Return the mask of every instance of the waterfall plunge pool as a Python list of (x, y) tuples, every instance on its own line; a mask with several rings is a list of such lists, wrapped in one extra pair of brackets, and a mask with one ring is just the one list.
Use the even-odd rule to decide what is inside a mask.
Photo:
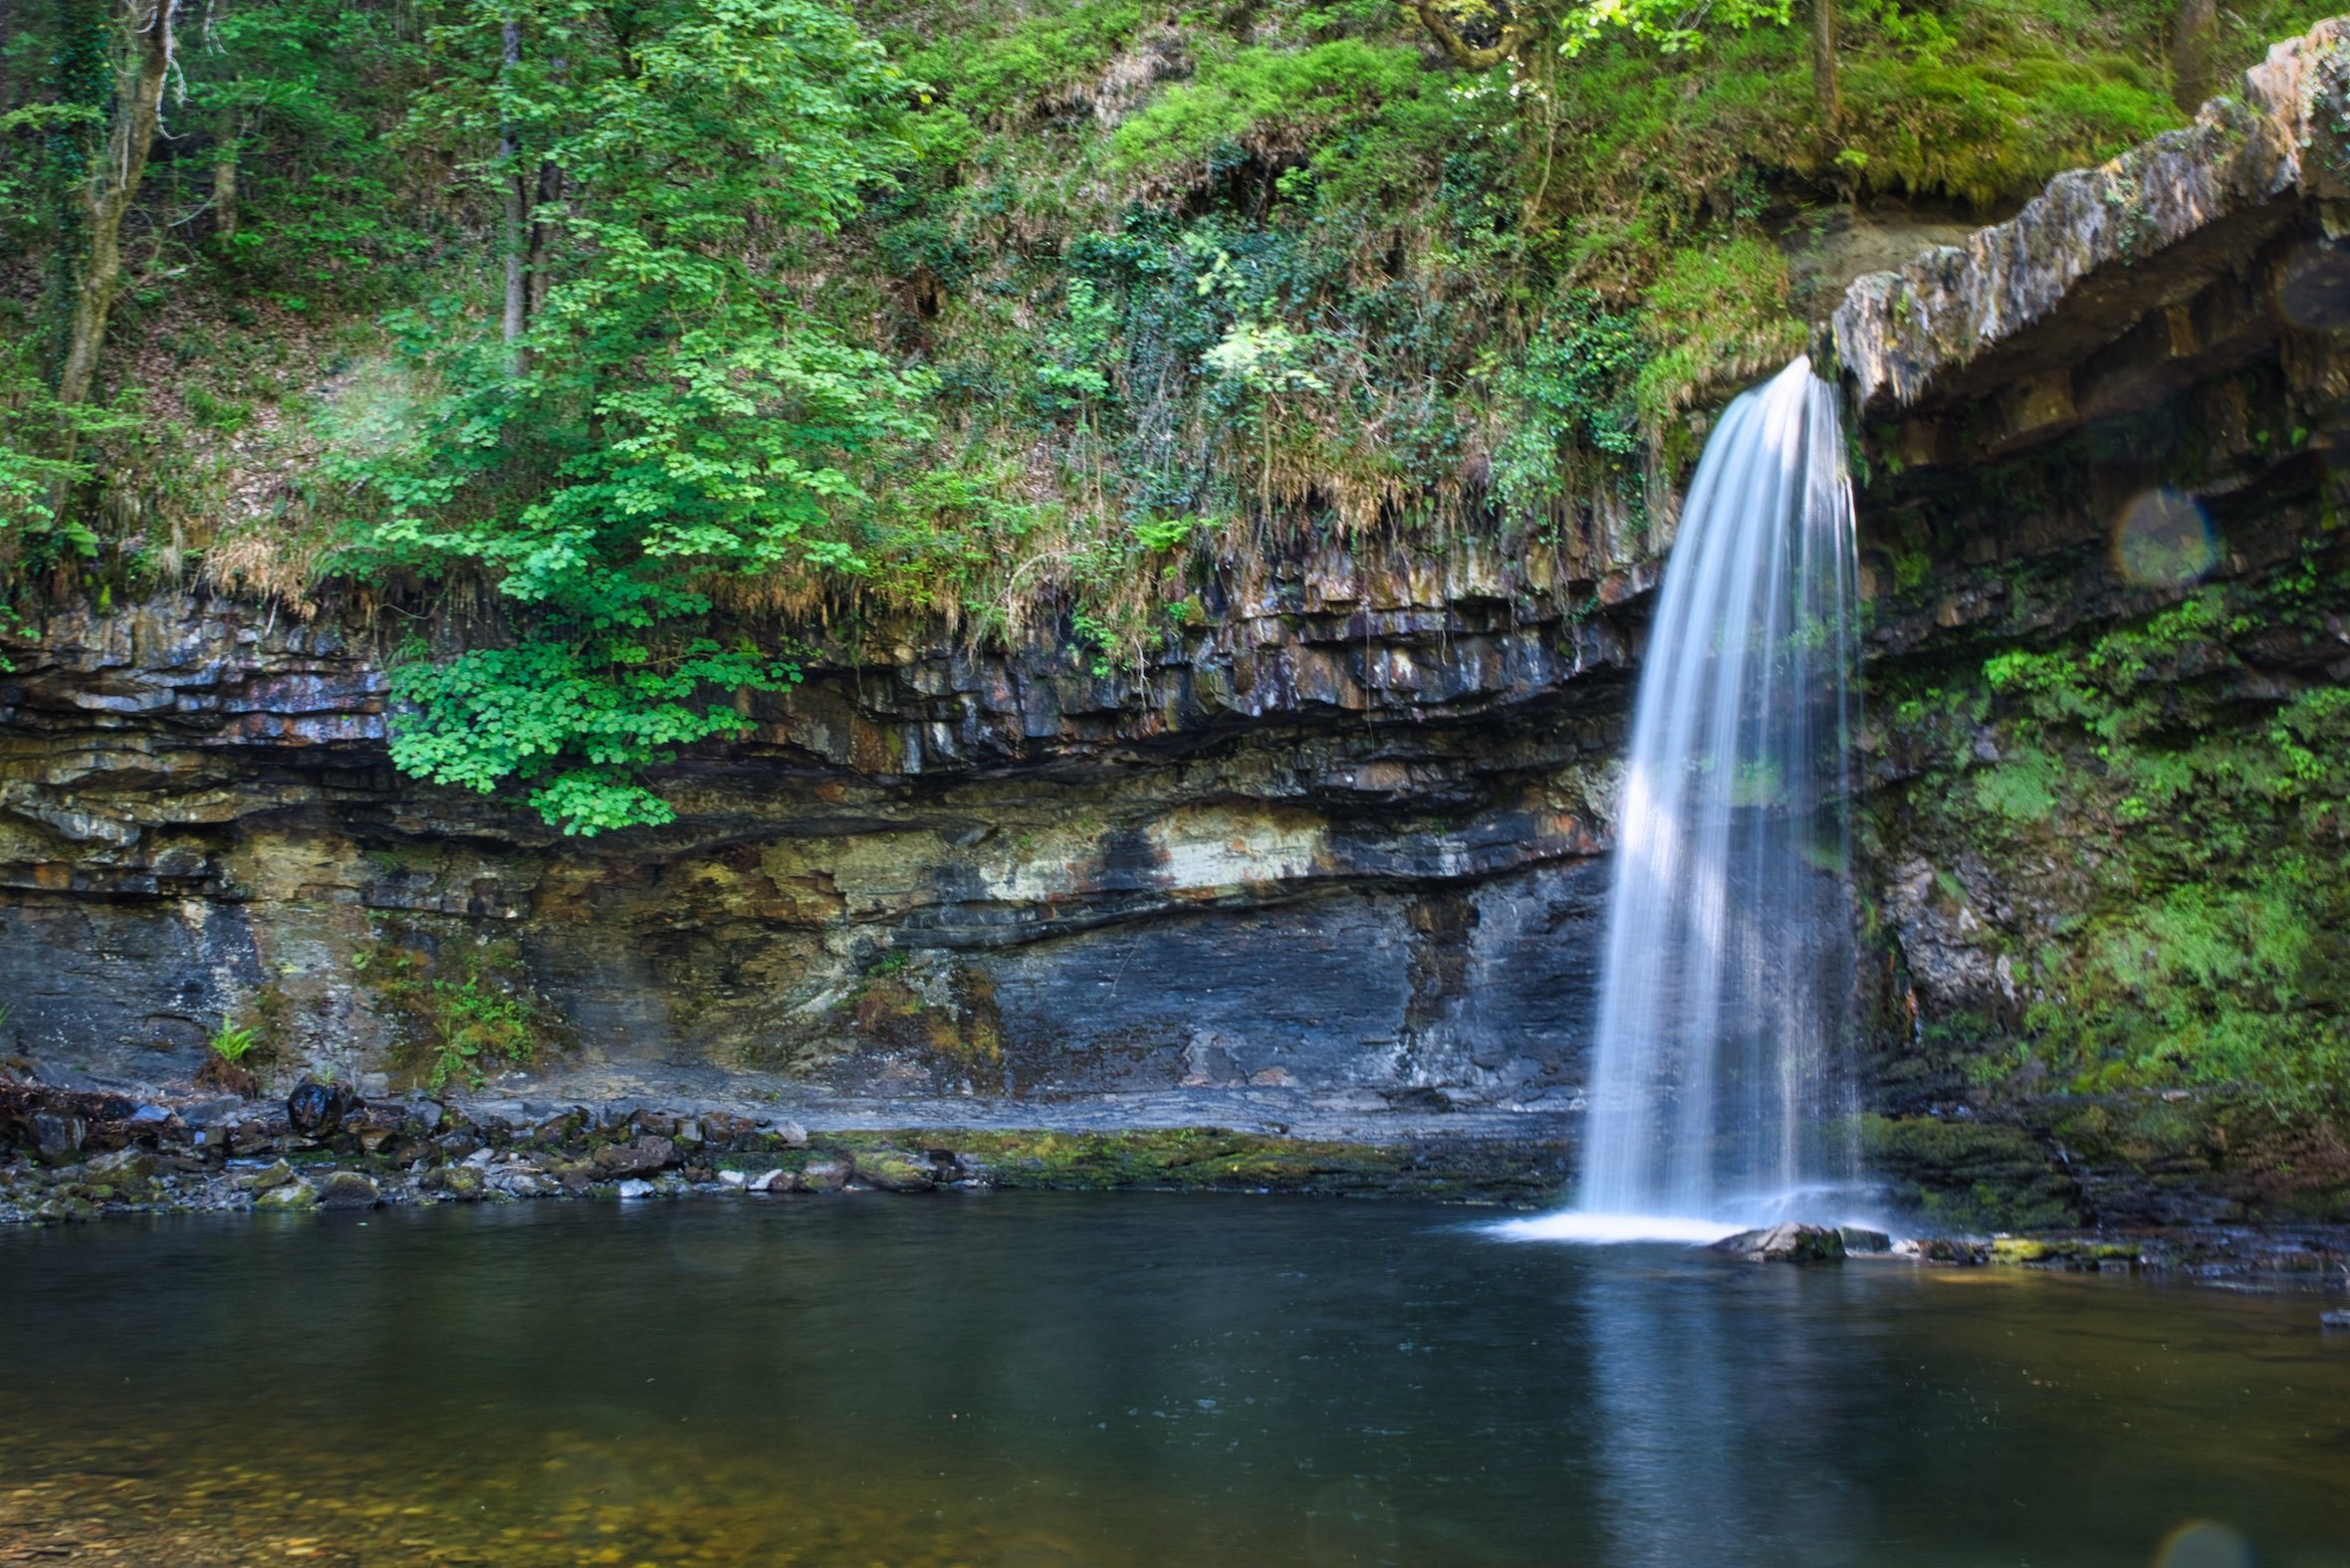
[(1455, 1208), (1258, 1198), (1002, 1194), (761, 1203), (470, 1207), (257, 1220), (190, 1219), (0, 1234), (0, 1562), (643, 1565), (1671, 1564), (2145, 1564), (2198, 1520), (2172, 1564), (2350, 1565), (2350, 1344), (2320, 1338), (2312, 1298), (2243, 1296), (2126, 1279), (1875, 1263), (1799, 1268), (1741, 1264), (1676, 1246), (1513, 1246)]

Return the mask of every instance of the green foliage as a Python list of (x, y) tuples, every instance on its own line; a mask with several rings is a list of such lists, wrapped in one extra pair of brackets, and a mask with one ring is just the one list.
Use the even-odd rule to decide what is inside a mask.
[(807, 0), (686, 0), (627, 14), (631, 32), (555, 4), (528, 17), (532, 67), (502, 67), (499, 35), (512, 7), (480, 5), (436, 33), (436, 48), (461, 68), (419, 105), (420, 129), (477, 148), (515, 126), (523, 164), (561, 169), (567, 198), (538, 204), (533, 220), (568, 242), (542, 265), (552, 278), (525, 336), (512, 346), (488, 340), (454, 301), (392, 319), (411, 378), (430, 388), (402, 442), (347, 441), (334, 469), (380, 501), (352, 558), (370, 568), (483, 573), (517, 606), (525, 629), (519, 648), (470, 650), (442, 666), (403, 671), (393, 753), (403, 770), (477, 788), (546, 778), (530, 797), (545, 816), (575, 833), (669, 819), (669, 810), (634, 775), (681, 744), (741, 727), (734, 714), (688, 702), (696, 688), (779, 690), (795, 676), (780, 662), (675, 633), (709, 613), (712, 581), (809, 561), (851, 571), (860, 564), (836, 520), (861, 494), (844, 463), (851, 456), (915, 434), (925, 379), (847, 342), (799, 304), (760, 260), (771, 244), (835, 229), (907, 156), (894, 102), (905, 83), (844, 16)]
[(1099, 74), (1129, 42), (1144, 20), (1141, 7), (1126, 0), (1093, 1), (1027, 17), (993, 38), (962, 32), (913, 49), (905, 61), (910, 75), (932, 84), (952, 107), (976, 117), (1022, 115), (1068, 94)]
[(1633, 389), (1651, 350), (1633, 316), (1608, 311), (1595, 293), (1574, 290), (1553, 303), (1539, 331), (1522, 353), (1513, 356), (1495, 379), (1495, 403), (1509, 430), (1495, 453), (1494, 490), (1505, 506), (1532, 514), (1575, 491), (1577, 454), (1594, 457), (1603, 465), (1620, 468), (1644, 450)]
[(1757, 236), (1713, 240), (1672, 253), (1649, 293), (1644, 325), (1658, 350), (1642, 365), (1632, 395), (1641, 418), (1660, 429), (1709, 389), (1717, 392), (1781, 364), (1803, 348), (1803, 327), (1785, 313), (1788, 277), (1784, 253)]
[(479, 1089), (493, 1071), (533, 1065), (552, 1042), (557, 1029), (526, 986), (517, 949), (511, 942), (442, 943), (430, 952), (385, 939), (359, 954), (355, 960), (365, 984), (374, 990), (407, 1032), (400, 1056), (422, 1086), (438, 1091), (454, 1079)]
[(537, 785), (527, 798), (545, 819), (572, 834), (666, 822), (672, 813), (637, 778), (641, 770), (673, 760), (677, 748), (705, 739), (745, 734), (752, 722), (722, 702), (696, 699), (709, 692), (782, 692), (801, 679), (798, 666), (696, 639), (663, 656), (631, 638), (591, 637), (571, 645), (537, 638), (512, 647), (472, 648), (440, 662), (421, 657), (394, 665), (390, 689), (403, 714), (391, 740), (393, 764), (407, 774), (488, 793), (512, 781)]
[(1111, 138), (1113, 160), (1123, 168), (1151, 171), (1237, 160), (1245, 148), (1305, 146), (1332, 132), (1377, 116), (1386, 104), (1410, 99), (1436, 85), (1417, 50), (1341, 39), (1297, 51), (1252, 47), (1203, 63), (1193, 82), (1176, 87), (1119, 126)]
[(208, 1037), (207, 1048), (216, 1058), (231, 1065), (239, 1064), (254, 1051), (259, 1042), (258, 1030), (254, 1027), (236, 1025), (231, 1018), (223, 1016), (220, 1026)]
[[(2350, 585), (2311, 555), (2261, 584), (2202, 588), (2161, 611), (2053, 645), (2005, 650), (1984, 661), (1980, 694), (1939, 690), (1897, 702), (1894, 722), (1938, 759), (1907, 798), (1931, 811), (1930, 837), (1967, 844), (2054, 881), (2034, 902), (2060, 902), (2030, 951), (2009, 954), (2023, 995), (2020, 1051), (1985, 1061), (1992, 1078), (2053, 1070), (2082, 1091), (2211, 1086), (2252, 1096), (2285, 1117), (2350, 1106), (2350, 993), (2338, 978), (2350, 953), (2350, 689), (2321, 684), (2256, 701), (2239, 696), (2235, 638), (2325, 635), (2322, 609)], [(1987, 718), (1998, 738), (1996, 764), (1980, 764), (1972, 738)]]

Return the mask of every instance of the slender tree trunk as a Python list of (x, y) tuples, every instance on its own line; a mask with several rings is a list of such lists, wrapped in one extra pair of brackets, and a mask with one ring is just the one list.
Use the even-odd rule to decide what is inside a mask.
[[(519, 142), (516, 127), (502, 112), (500, 155), (505, 178), (503, 339), (510, 348), (510, 366), (518, 373), (523, 367), (522, 349), (518, 346), (526, 329), (528, 316), (527, 275), (525, 259), (526, 189), (519, 166)], [(520, 23), (511, 15), (505, 21), (503, 35), (503, 75), (510, 79), (520, 64)]]
[(543, 160), (539, 166), (528, 228), (526, 293), (527, 317), (536, 318), (545, 302), (552, 276), (550, 265), (554, 236), (551, 225), (538, 216), (540, 211), (562, 198), (562, 172), (554, 162)]
[(2217, 50), (2217, 0), (2179, 0), (2174, 22), (2171, 54), (2174, 77), (2174, 103), (2183, 112), (2194, 113), (2215, 89), (2215, 57)]
[(1836, 59), (1836, 28), (1833, 0), (1812, 0), (1810, 44), (1811, 76), (1816, 115), (1823, 135), (1832, 137), (1840, 131), (1843, 116)]
[(67, 351), (59, 374), (58, 397), (68, 405), (90, 401), (109, 317), (122, 284), (121, 227), (136, 196), (157, 127), (161, 96), (172, 65), (176, 0), (134, 0), (120, 19), (130, 48), (117, 76), (117, 100), (100, 166), (92, 171), (88, 192), (88, 246), (75, 290)]
[(224, 243), (234, 239), (240, 222), (238, 155), (242, 117), (233, 110), (225, 113), (214, 152), (212, 205), (215, 238)]

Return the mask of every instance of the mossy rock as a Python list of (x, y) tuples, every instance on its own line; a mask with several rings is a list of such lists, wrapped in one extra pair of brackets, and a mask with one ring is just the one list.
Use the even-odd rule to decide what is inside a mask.
[(891, 1149), (859, 1151), (854, 1157), (853, 1170), (856, 1178), (870, 1186), (889, 1192), (906, 1193), (928, 1191), (936, 1186), (936, 1171), (928, 1160)]
[(297, 1181), (274, 1187), (258, 1196), (254, 1205), (255, 1209), (286, 1212), (302, 1212), (314, 1209), (319, 1203), (319, 1191), (306, 1181)]
[(2079, 1186), (2026, 1130), (2014, 1125), (1941, 1119), (1868, 1116), (1860, 1120), (1864, 1160), (1870, 1169), (1889, 1179), (1897, 1202), (1913, 1207), (1932, 1227), (1977, 1231), (2030, 1231), (2060, 1229), (2081, 1225)]

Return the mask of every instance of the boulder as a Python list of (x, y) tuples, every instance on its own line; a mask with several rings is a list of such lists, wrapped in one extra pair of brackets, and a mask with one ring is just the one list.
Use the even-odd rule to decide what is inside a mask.
[(358, 1172), (338, 1170), (329, 1174), (319, 1188), (319, 1205), (328, 1209), (369, 1209), (379, 1206), (382, 1200), (377, 1188), (369, 1178)]
[(596, 1171), (605, 1176), (625, 1176), (657, 1171), (669, 1165), (675, 1157), (674, 1145), (668, 1137), (647, 1134), (639, 1136), (628, 1143), (608, 1145), (595, 1151), (592, 1162)]
[(83, 1148), (89, 1132), (88, 1122), (79, 1115), (51, 1112), (40, 1112), (31, 1117), (31, 1129), (35, 1146), (42, 1157), (52, 1161), (69, 1161), (71, 1156)]
[(629, 1179), (619, 1183), (616, 1190), (618, 1198), (628, 1201), (642, 1200), (653, 1196), (656, 1190), (652, 1183), (639, 1179)]
[(814, 1192), (835, 1192), (845, 1186), (852, 1172), (849, 1162), (834, 1158), (823, 1158), (810, 1161), (798, 1174), (799, 1190)]
[(254, 1207), (258, 1210), (293, 1211), (307, 1211), (317, 1206), (319, 1198), (318, 1190), (306, 1181), (297, 1180), (272, 1188), (257, 1197)]
[(305, 1078), (290, 1094), (286, 1103), (288, 1119), (294, 1130), (309, 1137), (326, 1137), (339, 1130), (346, 1119), (360, 1107), (360, 1099), (347, 1084), (323, 1083), (314, 1078)]
[(888, 1149), (859, 1152), (855, 1155), (852, 1168), (854, 1177), (870, 1186), (887, 1192), (902, 1193), (928, 1191), (936, 1185), (936, 1171), (927, 1159)]
[(293, 1182), (296, 1178), (292, 1168), (285, 1160), (280, 1160), (265, 1168), (238, 1179), (238, 1185), (255, 1194), (262, 1194)]
[(1891, 1250), (1891, 1242), (1888, 1233), (1864, 1228), (1848, 1226), (1837, 1228), (1847, 1254), (1884, 1254)]
[(2332, 1333), (2343, 1333), (2350, 1334), (2350, 1309), (2323, 1312), (2320, 1316), (2321, 1331)]
[(480, 1199), (484, 1191), (485, 1181), (480, 1167), (468, 1164), (457, 1164), (426, 1173), (419, 1184), (428, 1190), (437, 1190), (456, 1200), (473, 1201)]
[(764, 1193), (787, 1193), (801, 1190), (801, 1182), (796, 1174), (788, 1170), (774, 1169), (755, 1176), (748, 1182), (749, 1190)]
[(1788, 1223), (1762, 1230), (1742, 1232), (1715, 1243), (1712, 1249), (1759, 1262), (1777, 1261), (1798, 1263), (1841, 1260), (1847, 1254), (1841, 1232), (1829, 1228)]

